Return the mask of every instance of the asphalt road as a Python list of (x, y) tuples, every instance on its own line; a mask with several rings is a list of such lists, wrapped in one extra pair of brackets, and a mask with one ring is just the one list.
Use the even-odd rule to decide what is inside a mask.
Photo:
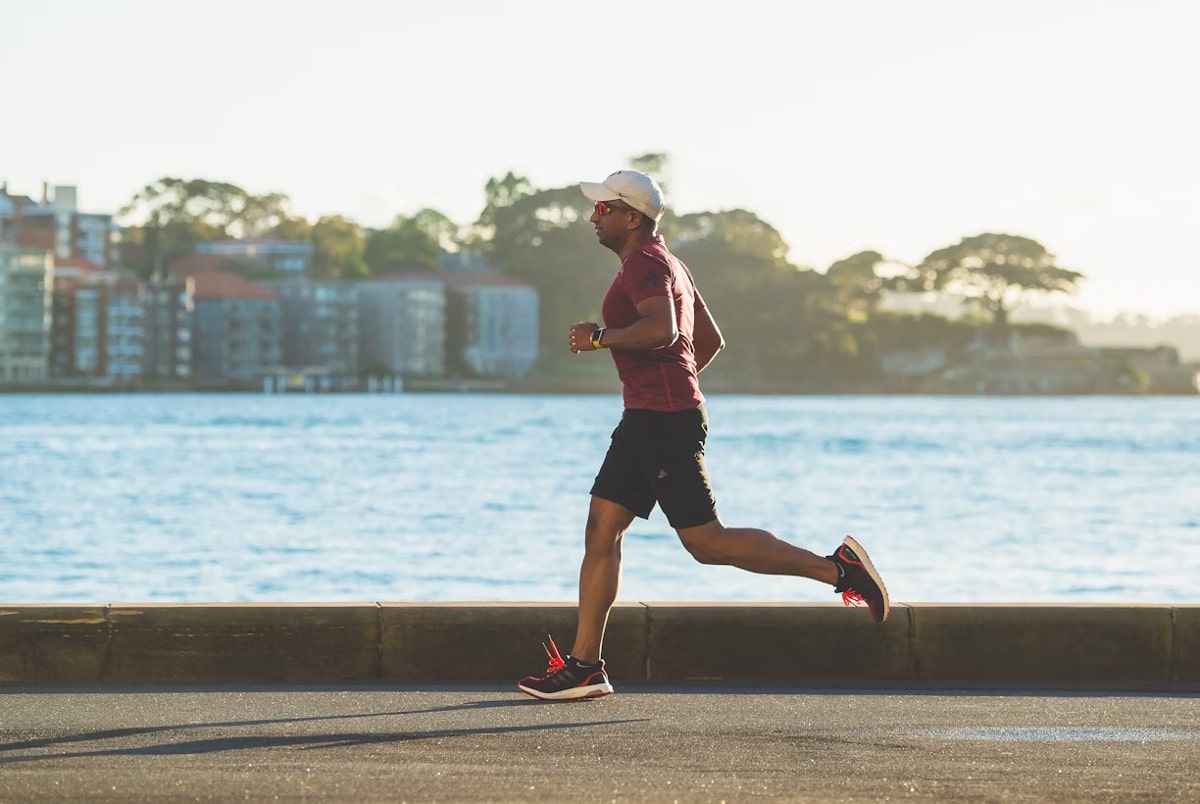
[(626, 687), (606, 699), (564, 704), (539, 703), (514, 690), (489, 687), (368, 687), (347, 688), (158, 688), (78, 690), (3, 688), (0, 692), (0, 802), (65, 800), (116, 801), (252, 800), (621, 802), (814, 801), (1200, 801), (1200, 696), (775, 690), (669, 686)]

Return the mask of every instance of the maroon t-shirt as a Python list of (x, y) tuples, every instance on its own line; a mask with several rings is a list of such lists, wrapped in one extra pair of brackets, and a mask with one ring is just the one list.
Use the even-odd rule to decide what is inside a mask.
[(697, 408), (705, 401), (699, 387), (693, 341), (695, 312), (706, 307), (687, 266), (669, 252), (661, 236), (657, 235), (642, 242), (637, 249), (624, 260), (604, 299), (602, 313), (606, 327), (617, 329), (630, 326), (639, 320), (636, 304), (655, 296), (669, 296), (674, 304), (679, 336), (671, 346), (649, 351), (611, 349), (612, 356), (623, 385), (624, 405), (627, 409), (662, 411), (679, 411)]

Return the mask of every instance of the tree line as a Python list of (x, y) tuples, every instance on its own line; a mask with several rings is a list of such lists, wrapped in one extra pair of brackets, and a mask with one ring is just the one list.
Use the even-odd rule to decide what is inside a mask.
[[(1025, 293), (1073, 292), (1084, 274), (1058, 265), (1055, 256), (1036, 240), (1012, 234), (982, 233), (932, 251), (916, 265), (906, 265), (869, 250), (851, 254), (820, 271), (788, 262), (788, 246), (777, 229), (749, 210), (735, 209), (665, 215), (659, 228), (674, 252), (688, 265), (730, 342), (730, 355), (713, 363), (709, 386), (791, 390), (867, 387), (881, 379), (880, 356), (885, 350), (939, 345), (955, 348), (987, 331), (1004, 335), (1009, 311)], [(199, 241), (232, 238), (262, 238), (311, 242), (314, 252), (310, 275), (316, 279), (343, 280), (437, 271), (443, 255), (470, 249), (498, 268), (538, 288), (540, 296), (541, 370), (546, 375), (595, 370), (596, 361), (572, 361), (561, 341), (570, 324), (581, 319), (600, 320), (599, 305), (616, 268), (611, 253), (597, 246), (590, 224), (591, 204), (574, 185), (544, 189), (511, 172), (486, 181), (484, 206), (476, 220), (463, 226), (432, 208), (396, 217), (386, 228), (368, 228), (338, 214), (311, 221), (291, 213), (288, 197), (278, 193), (254, 195), (233, 184), (196, 179), (163, 178), (142, 189), (120, 212), (126, 226), (125, 266), (145, 279), (160, 273), (173, 259), (192, 252)], [(880, 304), (887, 292), (951, 292), (974, 304), (978, 314), (957, 320), (881, 312)], [(663, 176), (667, 155), (647, 154), (632, 160), (631, 166)]]

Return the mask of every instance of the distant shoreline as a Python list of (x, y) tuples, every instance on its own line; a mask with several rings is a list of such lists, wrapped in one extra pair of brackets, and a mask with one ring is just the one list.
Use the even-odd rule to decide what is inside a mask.
[[(124, 387), (85, 384), (69, 385), (60, 383), (0, 384), (0, 395), (77, 394), (115, 395), (168, 394), (236, 394), (304, 396), (384, 395), (451, 393), (489, 393), (527, 395), (620, 394), (620, 386), (612, 380), (592, 378), (526, 380), (430, 379), (408, 380), (401, 391), (391, 392), (366, 390), (306, 391), (302, 390), (265, 392), (260, 388), (216, 387), (144, 384)], [(927, 390), (895, 388), (834, 387), (822, 388), (790, 388), (786, 387), (756, 388), (717, 387), (704, 389), (705, 395), (810, 396), (834, 395), (843, 396), (912, 396), (931, 395)], [(1186, 397), (1200, 394), (1153, 392), (1118, 394), (1103, 391), (1091, 392), (943, 392), (932, 395), (974, 397), (1036, 396), (1055, 397), (1078, 396), (1145, 396), (1152, 397), (1173, 396)]]

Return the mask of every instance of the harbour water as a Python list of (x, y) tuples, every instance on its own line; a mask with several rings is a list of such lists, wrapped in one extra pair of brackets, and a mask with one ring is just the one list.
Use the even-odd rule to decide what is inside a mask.
[[(0, 395), (0, 602), (573, 601), (589, 489), (621, 407), (618, 395), (417, 394), (363, 395)], [(824, 555), (851, 532), (871, 551), (895, 601), (1200, 603), (1200, 402), (1196, 398), (819, 396), (710, 396), (709, 468), (725, 523), (763, 527)], [(621, 601), (822, 601), (835, 599), (828, 588), (804, 579), (756, 575), (694, 563), (658, 511), (626, 536)]]

